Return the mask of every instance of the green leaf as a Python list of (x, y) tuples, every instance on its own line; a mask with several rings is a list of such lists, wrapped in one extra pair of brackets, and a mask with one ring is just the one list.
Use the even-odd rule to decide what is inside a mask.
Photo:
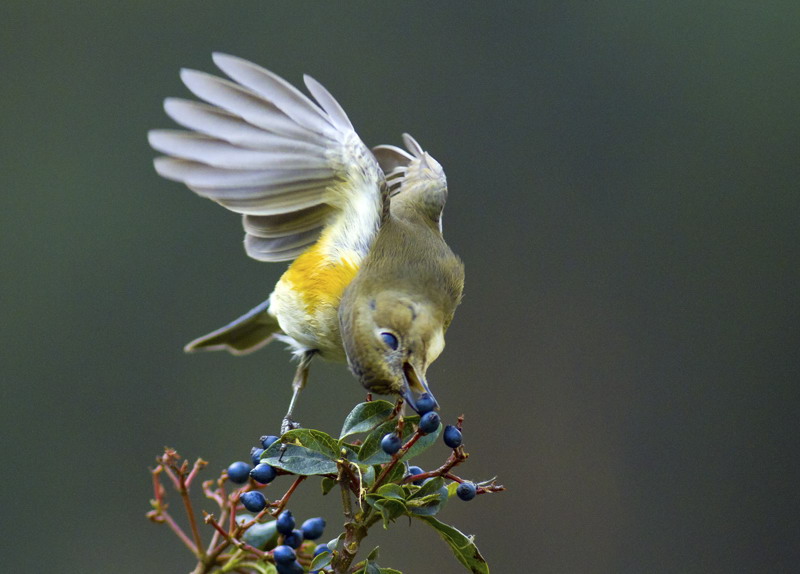
[(237, 568), (242, 569), (250, 568), (254, 570), (259, 574), (277, 574), (276, 568), (272, 563), (246, 561), (244, 562), (238, 563)]
[(368, 555), (367, 557), (367, 561), (376, 561), (379, 554), (379, 551), (380, 547), (376, 546)]
[(337, 484), (337, 480), (327, 477), (323, 477), (321, 482), (322, 494), (327, 495)]
[[(394, 466), (387, 475), (384, 480), (384, 484), (394, 483), (398, 483), (404, 478), (407, 473), (407, 469), (405, 465), (401, 463)], [(380, 469), (382, 467), (376, 467)]]
[(327, 545), (331, 551), (335, 551), (338, 547), (340, 543), (344, 540), (346, 533), (342, 532), (335, 538), (330, 540)]
[[(358, 465), (362, 472), (362, 485), (367, 488), (371, 486), (374, 482), (381, 467), (377, 467), (369, 465), (366, 466)], [(378, 469), (376, 473), (376, 468)]]
[(439, 477), (435, 477), (427, 480), (411, 496), (411, 498), (420, 498), (437, 493), (443, 487), (445, 482), (443, 478)]
[(415, 515), (433, 516), (439, 513), (447, 500), (447, 489), (443, 486), (439, 492), (428, 496), (407, 501), (407, 505), (411, 513)]
[[(336, 474), (337, 470), (337, 465), (336, 461), (339, 457), (339, 448), (337, 443), (332, 437), (321, 431), (310, 429), (295, 429), (284, 434), (281, 439), (269, 447), (262, 456), (262, 460), (277, 468), (300, 475)], [(282, 445), (285, 445), (285, 451), (281, 453)]]
[(255, 548), (264, 549), (267, 544), (277, 539), (276, 521), (273, 520), (265, 523), (255, 523), (243, 533), (242, 540)]
[(309, 569), (312, 571), (321, 569), (330, 565), (333, 556), (331, 552), (322, 552), (314, 558)]
[[(396, 430), (396, 421), (390, 420), (380, 425), (365, 438), (359, 453), (359, 459), (362, 464), (382, 464), (390, 461), (392, 457), (384, 452), (379, 445), (384, 435)], [(443, 425), (439, 425), (439, 427), (435, 432), (421, 437), (404, 456), (401, 460), (406, 460), (422, 453), (435, 443), (441, 431)], [(420, 416), (405, 417), (405, 423), (401, 439), (405, 444), (414, 432), (414, 426), (418, 423)]]
[(402, 515), (407, 514), (408, 510), (404, 502), (400, 500), (389, 498), (383, 498), (373, 494), (366, 497), (369, 504), (375, 508), (382, 515), (384, 529), (388, 529), (388, 525)]
[(408, 493), (404, 490), (402, 486), (395, 484), (385, 484), (378, 489), (377, 494), (386, 498), (390, 498), (402, 500), (406, 499)]
[(467, 569), (474, 574), (489, 574), (489, 570), (488, 565), (480, 553), (477, 547), (474, 543), (473, 537), (468, 537), (455, 528), (441, 522), (430, 516), (414, 516), (427, 523), (433, 527), (448, 544), (456, 557)]
[(409, 498), (406, 502), (410, 512), (417, 515), (434, 515), (439, 512), (448, 498), (448, 491), (444, 480), (440, 477), (434, 477), (426, 480), (424, 484), (420, 487), (409, 486), (408, 488), (416, 488)]
[(363, 432), (367, 432), (386, 420), (390, 416), (394, 409), (393, 404), (383, 400), (377, 400), (358, 404), (350, 413), (345, 420), (339, 438), (342, 439), (353, 434)]

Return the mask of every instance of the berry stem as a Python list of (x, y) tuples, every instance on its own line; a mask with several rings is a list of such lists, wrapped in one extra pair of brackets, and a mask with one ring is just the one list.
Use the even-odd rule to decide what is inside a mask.
[(291, 496), (296, 489), (307, 477), (302, 475), (298, 476), (290, 487), (280, 500), (274, 502), (269, 505), (274, 507), (274, 510), (270, 512), (273, 516), (277, 516), (284, 509), (288, 502)]
[(191, 529), (197, 551), (196, 552), (198, 558), (202, 558), (203, 553), (202, 551), (203, 545), (197, 524), (192, 504), (190, 499), (186, 482), (186, 474), (179, 474), (180, 484), (179, 492), (183, 501), (187, 516)]
[(200, 554), (199, 548), (195, 546), (191, 540), (181, 528), (167, 512), (162, 512), (161, 515), (163, 517), (164, 521), (170, 528), (195, 556), (199, 558)]

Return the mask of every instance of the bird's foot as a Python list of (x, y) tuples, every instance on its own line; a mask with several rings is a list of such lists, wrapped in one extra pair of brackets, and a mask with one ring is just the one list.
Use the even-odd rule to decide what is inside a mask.
[(292, 419), (288, 415), (282, 420), (281, 427), (281, 436), (290, 430), (294, 430), (300, 428), (300, 423)]

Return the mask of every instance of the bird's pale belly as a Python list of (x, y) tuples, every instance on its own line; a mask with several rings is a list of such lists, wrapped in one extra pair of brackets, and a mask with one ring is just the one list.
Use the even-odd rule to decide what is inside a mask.
[(356, 255), (334, 259), (323, 252), (323, 247), (317, 244), (296, 259), (279, 280), (271, 297), (270, 312), (275, 315), (283, 332), (297, 342), (301, 348), (318, 350), (324, 359), (342, 362), (345, 358), (339, 327), (338, 310), (343, 292), (356, 275), (361, 258)]

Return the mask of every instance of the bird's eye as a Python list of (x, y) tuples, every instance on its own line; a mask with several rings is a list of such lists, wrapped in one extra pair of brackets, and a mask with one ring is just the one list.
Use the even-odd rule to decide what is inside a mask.
[(387, 346), (393, 350), (397, 350), (399, 343), (397, 337), (393, 334), (389, 332), (381, 332), (380, 336), (382, 340)]

